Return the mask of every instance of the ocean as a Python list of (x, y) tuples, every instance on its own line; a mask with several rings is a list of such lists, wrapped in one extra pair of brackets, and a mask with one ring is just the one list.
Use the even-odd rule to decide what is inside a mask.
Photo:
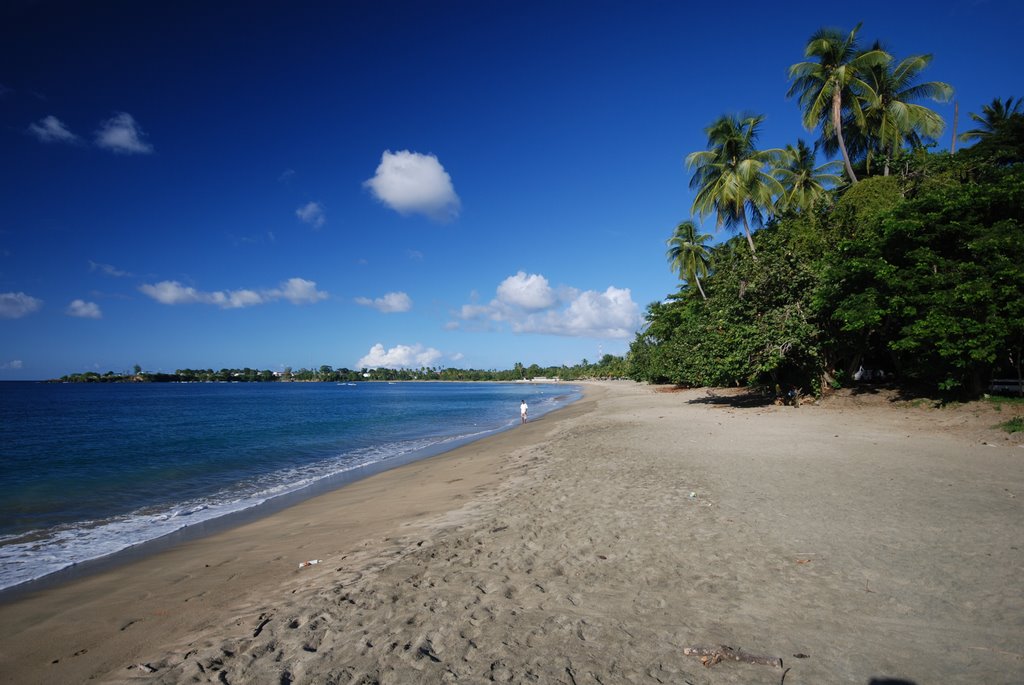
[(439, 383), (243, 383), (61, 384), (0, 382), (0, 590), (165, 537), (186, 528), (284, 500), (307, 496), (375, 472), (435, 454), (518, 424), (520, 400), (527, 399), (532, 419), (580, 398), (579, 387), (559, 384)]

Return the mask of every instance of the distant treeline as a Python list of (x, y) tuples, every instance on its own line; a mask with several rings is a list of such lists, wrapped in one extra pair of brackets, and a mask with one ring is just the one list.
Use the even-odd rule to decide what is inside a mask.
[(87, 383), (169, 382), (353, 382), (376, 381), (513, 381), (540, 378), (557, 378), (564, 381), (598, 378), (618, 378), (627, 376), (627, 366), (624, 358), (606, 354), (598, 363), (590, 363), (585, 359), (574, 366), (541, 367), (535, 364), (528, 366), (518, 363), (510, 370), (488, 370), (430, 367), (399, 369), (382, 368), (354, 370), (323, 365), (318, 368), (302, 368), (295, 370), (288, 367), (281, 371), (262, 370), (249, 368), (233, 369), (179, 369), (172, 373), (143, 371), (137, 364), (133, 372), (117, 373), (110, 371), (103, 373), (89, 372), (66, 375), (52, 382)]

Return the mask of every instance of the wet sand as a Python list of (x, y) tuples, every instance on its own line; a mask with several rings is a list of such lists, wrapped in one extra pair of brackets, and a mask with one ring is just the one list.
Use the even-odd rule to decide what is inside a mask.
[[(941, 410), (853, 397), (803, 407), (737, 406), (728, 392), (664, 392), (632, 383), (588, 384), (585, 400), (536, 421), (437, 457), (374, 476), (260, 520), (0, 606), (0, 682), (422, 683), (780, 683), (862, 683), (889, 678), (918, 683), (1018, 683), (1024, 681), (1024, 599), (1019, 578), (1024, 563), (1024, 434), (1009, 435), (990, 427), (1024, 409), (997, 411), (983, 403)], [(783, 660), (783, 667), (726, 660), (709, 668), (683, 649), (717, 644)]]

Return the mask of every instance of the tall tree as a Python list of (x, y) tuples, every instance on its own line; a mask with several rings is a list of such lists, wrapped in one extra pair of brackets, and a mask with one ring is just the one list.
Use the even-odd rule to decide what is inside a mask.
[(974, 113), (970, 113), (971, 119), (978, 123), (980, 127), (967, 131), (960, 135), (960, 140), (967, 142), (972, 141), (980, 141), (996, 133), (1003, 127), (1015, 116), (1021, 116), (1022, 98), (1009, 97), (1005, 101), (995, 97), (990, 104), (983, 105), (981, 115)]
[(775, 173), (784, 188), (781, 205), (796, 211), (803, 211), (811, 208), (816, 200), (827, 193), (826, 185), (837, 186), (842, 184), (842, 178), (840, 174), (842, 162), (832, 161), (816, 166), (817, 143), (812, 149), (802, 139), (798, 139), (796, 147), (787, 144), (784, 163), (776, 168)]
[[(869, 142), (866, 151), (869, 158), (876, 153), (885, 158), (885, 176), (889, 171), (889, 160), (905, 143), (914, 148), (922, 147), (924, 140), (937, 138), (944, 130), (945, 122), (936, 112), (915, 102), (924, 98), (946, 103), (952, 95), (954, 89), (949, 84), (937, 81), (919, 82), (920, 73), (931, 63), (932, 54), (909, 56), (897, 62), (879, 63), (868, 68), (865, 77), (876, 96), (865, 110), (865, 133)], [(876, 42), (872, 49), (879, 52), (886, 52), (881, 44)]]
[(882, 50), (859, 51), (857, 36), (862, 24), (858, 24), (847, 36), (835, 29), (821, 28), (811, 36), (805, 49), (805, 57), (813, 59), (792, 65), (789, 70), (789, 78), (793, 81), (786, 97), (796, 96), (803, 111), (803, 124), (809, 132), (821, 126), (823, 139), (835, 136), (848, 177), (854, 184), (858, 180), (853, 170), (843, 133), (843, 113), (848, 111), (859, 127), (864, 125), (863, 102), (873, 103), (876, 97), (870, 85), (862, 77), (865, 71), (876, 65), (888, 63), (892, 58)]
[(673, 271), (678, 273), (682, 280), (695, 283), (703, 299), (708, 299), (700, 282), (700, 276), (706, 277), (710, 271), (710, 252), (704, 244), (713, 237), (709, 234), (698, 234), (698, 226), (693, 220), (685, 220), (678, 224), (671, 238), (667, 241), (668, 247), (666, 256)]
[(782, 149), (757, 150), (756, 143), (760, 126), (764, 119), (764, 115), (724, 115), (705, 129), (708, 137), (708, 149), (691, 153), (686, 158), (686, 165), (694, 171), (689, 186), (697, 192), (691, 211), (701, 218), (714, 213), (717, 227), (742, 225), (752, 254), (756, 255), (748, 215), (758, 224), (763, 223), (764, 215), (773, 211), (775, 198), (784, 192), (781, 185), (771, 172), (784, 156)]

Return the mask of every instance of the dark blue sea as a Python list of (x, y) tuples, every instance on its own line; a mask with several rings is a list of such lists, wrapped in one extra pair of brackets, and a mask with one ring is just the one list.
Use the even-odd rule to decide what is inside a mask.
[(299, 496), (368, 471), (403, 464), (513, 426), (519, 422), (519, 402), (526, 398), (533, 418), (579, 398), (579, 387), (558, 385), (471, 383), (357, 383), (57, 384), (0, 382), (0, 590), (179, 531), (188, 526), (256, 507), (285, 495)]

